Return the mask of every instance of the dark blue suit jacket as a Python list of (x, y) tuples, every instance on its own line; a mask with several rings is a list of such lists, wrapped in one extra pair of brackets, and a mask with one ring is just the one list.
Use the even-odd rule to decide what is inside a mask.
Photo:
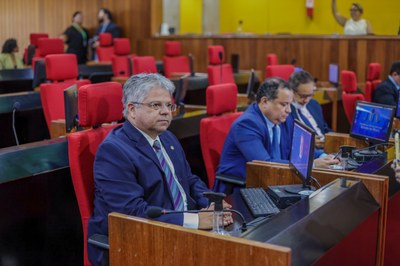
[[(117, 38), (121, 37), (121, 33), (119, 28), (115, 23), (111, 22), (106, 26), (105, 32), (110, 33), (112, 33), (111, 34), (113, 38)], [(101, 33), (102, 27), (102, 25), (100, 25), (97, 29), (95, 35), (96, 36), (97, 36)]]
[(399, 93), (396, 87), (392, 82), (391, 80), (387, 79), (386, 79), (378, 85), (373, 94), (372, 98), (372, 102), (389, 105), (397, 107)]
[[(319, 128), (323, 134), (325, 134), (332, 131), (328, 126), (324, 119), (321, 106), (315, 99), (311, 99), (307, 105), (306, 106), (306, 107), (315, 120)], [(291, 107), (291, 115), (293, 119), (297, 119), (300, 120), (298, 115), (301, 115), (301, 117), (304, 122), (308, 127), (312, 128), (311, 124), (307, 118), (303, 115), (297, 113), (295, 108), (292, 104)]]
[[(115, 212), (147, 218), (146, 212), (148, 207), (153, 206), (174, 210), (172, 199), (164, 173), (153, 149), (145, 138), (130, 122), (126, 122), (112, 131), (98, 148), (94, 164), (95, 197), (94, 202), (94, 211), (88, 226), (88, 236), (95, 234), (108, 235), (108, 224), (107, 215), (111, 212)], [(209, 190), (206, 185), (196, 176), (192, 174), (183, 150), (179, 142), (171, 132), (167, 131), (159, 135), (162, 144), (169, 156), (174, 166), (176, 175), (187, 196), (188, 209), (199, 209), (208, 206), (208, 201), (202, 193)], [(183, 214), (168, 214), (155, 219), (161, 221), (181, 225), (183, 224)], [(94, 265), (102, 261), (102, 251), (88, 244), (89, 258)]]
[[(245, 181), (246, 175), (246, 163), (254, 160), (269, 161), (288, 163), (291, 147), (291, 143), (293, 127), (293, 120), (289, 115), (286, 121), (279, 125), (281, 132), (280, 146), (281, 150), (281, 158), (284, 160), (276, 160), (272, 159), (271, 154), (272, 150), (270, 138), (267, 125), (264, 117), (259, 108), (257, 103), (253, 103), (232, 125), (224, 144), (220, 159), (220, 162), (217, 171), (217, 175), (220, 174), (238, 177)], [(221, 192), (229, 193), (229, 188), (223, 183), (216, 179), (213, 190)]]

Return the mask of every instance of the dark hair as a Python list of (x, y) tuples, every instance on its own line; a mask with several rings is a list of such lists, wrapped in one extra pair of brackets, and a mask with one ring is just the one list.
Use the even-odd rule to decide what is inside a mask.
[(77, 15), (81, 14), (81, 11), (77, 11), (73, 13), (72, 18), (73, 20)]
[(289, 79), (289, 85), (292, 90), (296, 92), (297, 91), (299, 86), (303, 84), (307, 84), (311, 82), (314, 82), (314, 79), (310, 73), (306, 71), (301, 71), (292, 73)]
[(8, 39), (7, 39), (3, 45), (2, 49), (2, 53), (12, 53), (14, 49), (18, 46), (17, 43), (16, 39), (12, 38)]
[(114, 20), (112, 18), (112, 16), (111, 11), (106, 8), (102, 8), (99, 10), (102, 10), (107, 16), (110, 21)]
[(354, 6), (361, 12), (359, 13), (363, 13), (363, 9), (361, 5), (358, 3), (352, 3), (352, 6)]
[(393, 74), (395, 72), (400, 75), (400, 61), (397, 61), (393, 63), (390, 70), (390, 74)]
[(291, 89), (286, 81), (282, 79), (277, 77), (273, 77), (273, 78), (266, 79), (260, 86), (256, 94), (256, 100), (258, 104), (261, 100), (261, 98), (265, 96), (268, 100), (273, 100), (277, 98), (278, 96), (278, 89), (286, 89), (291, 90)]

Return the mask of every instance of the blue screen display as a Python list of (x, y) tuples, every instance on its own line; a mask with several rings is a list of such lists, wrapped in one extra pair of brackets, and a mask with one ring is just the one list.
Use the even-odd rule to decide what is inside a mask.
[(298, 123), (294, 123), (294, 128), (291, 153), (290, 158), (290, 162), (300, 174), (301, 178), (308, 179), (309, 175), (308, 170), (310, 169), (309, 164), (313, 162), (311, 151), (314, 147), (311, 147), (312, 140), (313, 134), (302, 127)]
[(370, 141), (387, 142), (390, 134), (390, 130), (393, 117), (393, 108), (388, 106), (381, 106), (374, 104), (363, 102), (357, 102), (353, 119), (351, 134), (362, 138)]

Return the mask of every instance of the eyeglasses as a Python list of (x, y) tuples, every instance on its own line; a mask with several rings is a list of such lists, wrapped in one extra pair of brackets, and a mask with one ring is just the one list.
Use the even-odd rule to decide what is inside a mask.
[(305, 99), (310, 98), (314, 96), (314, 92), (310, 94), (300, 94), (296, 92), (296, 93), (300, 98)]
[(133, 104), (137, 104), (146, 106), (156, 111), (157, 111), (165, 107), (167, 110), (172, 112), (176, 111), (177, 105), (175, 104), (170, 103), (154, 102), (147, 103), (141, 102), (143, 103), (137, 102), (132, 102)]

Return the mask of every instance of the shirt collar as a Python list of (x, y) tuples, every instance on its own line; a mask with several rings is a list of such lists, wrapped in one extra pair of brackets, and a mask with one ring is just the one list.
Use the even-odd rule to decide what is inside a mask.
[(388, 78), (394, 85), (398, 91), (399, 89), (400, 91), (400, 85), (397, 84), (392, 77), (392, 76), (389, 75)]
[(263, 115), (267, 125), (268, 129), (271, 129), (272, 131), (272, 128), (276, 125), (268, 119), (265, 115)]
[(300, 104), (294, 101), (293, 100), (292, 105), (297, 109), (306, 109), (306, 105), (308, 104), (302, 105)]
[(159, 136), (156, 137), (156, 139), (152, 139), (148, 134), (138, 128), (134, 125), (132, 124), (146, 139), (152, 148), (154, 143), (157, 139), (158, 140), (161, 146), (162, 146)]

